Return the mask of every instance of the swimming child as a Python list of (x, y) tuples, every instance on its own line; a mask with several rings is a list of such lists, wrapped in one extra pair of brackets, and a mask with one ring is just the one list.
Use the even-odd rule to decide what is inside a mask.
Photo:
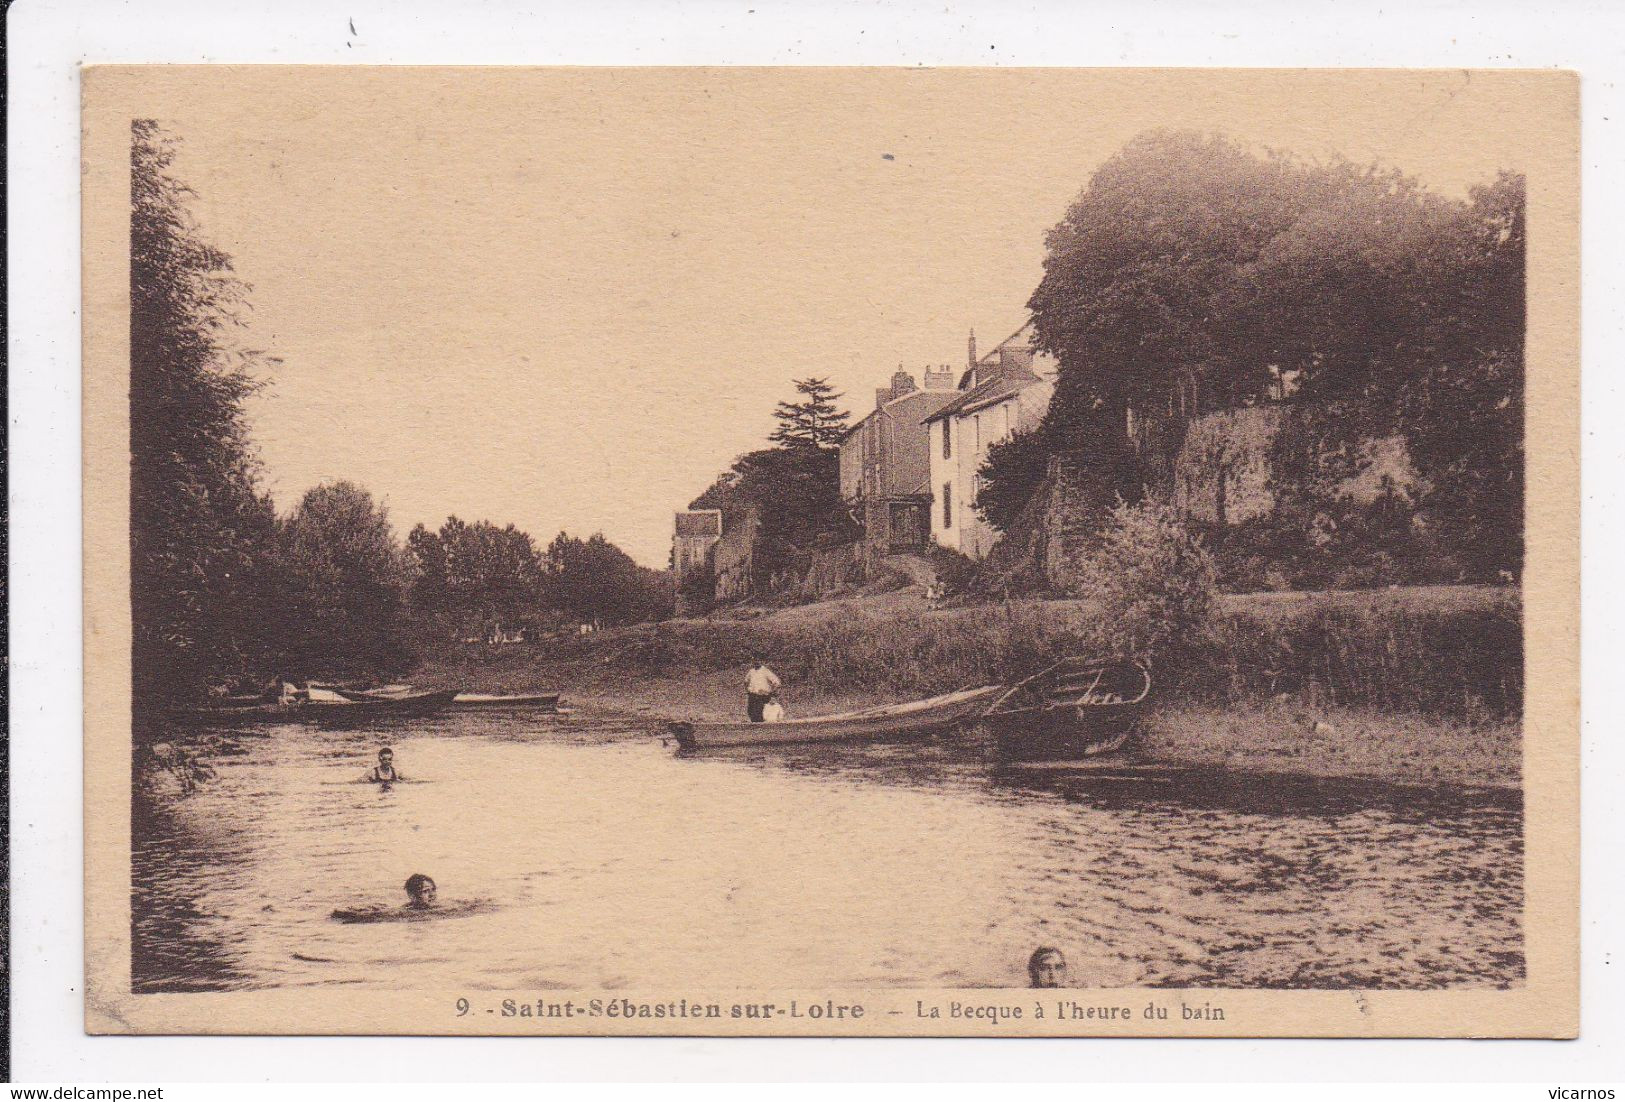
[(1060, 988), (1067, 985), (1067, 964), (1064, 956), (1058, 948), (1043, 946), (1035, 950), (1030, 956), (1027, 967), (1032, 988)]
[(393, 752), (387, 745), (378, 751), (378, 764), (365, 773), (363, 780), (372, 783), (386, 783), (404, 781), (404, 777), (395, 770), (393, 763)]
[(433, 879), (423, 873), (415, 873), (408, 878), (404, 886), (409, 899), (406, 908), (416, 910), (425, 910), (433, 908), (436, 902), (437, 888)]
[(444, 917), (483, 913), (491, 908), (486, 900), (454, 901), (447, 907), (438, 906), (437, 887), (433, 878), (421, 873), (414, 873), (405, 881), (404, 889), (408, 898), (406, 904), (396, 907), (385, 904), (372, 904), (358, 907), (336, 909), (330, 914), (333, 920), (346, 923), (370, 923), (423, 920), (433, 917)]

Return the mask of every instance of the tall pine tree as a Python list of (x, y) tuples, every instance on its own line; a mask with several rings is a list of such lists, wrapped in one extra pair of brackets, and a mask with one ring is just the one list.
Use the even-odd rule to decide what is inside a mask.
[(835, 447), (848, 428), (849, 413), (838, 409), (835, 403), (841, 396), (824, 378), (811, 377), (793, 382), (802, 399), (796, 402), (779, 402), (773, 414), (779, 423), (769, 436), (774, 444), (787, 448), (808, 447), (826, 450)]

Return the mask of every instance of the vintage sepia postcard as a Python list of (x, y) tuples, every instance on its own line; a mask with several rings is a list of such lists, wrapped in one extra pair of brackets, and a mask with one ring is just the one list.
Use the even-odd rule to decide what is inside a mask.
[(1361, 70), (637, 69), (105, 66), (84, 70), (86, 1025), (91, 1032), (948, 1036), (1575, 1036), (1578, 1025), (1578, 78), (1567, 72)]

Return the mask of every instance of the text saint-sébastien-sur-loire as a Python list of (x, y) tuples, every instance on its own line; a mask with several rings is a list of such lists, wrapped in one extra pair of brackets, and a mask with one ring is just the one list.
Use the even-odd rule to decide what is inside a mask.
[(865, 1017), (865, 1007), (860, 1004), (836, 1004), (832, 999), (805, 1004), (793, 999), (781, 1003), (757, 1002), (726, 1005), (680, 999), (667, 1002), (638, 1001), (622, 997), (613, 999), (566, 1000), (561, 1002), (503, 999), (500, 1005), (500, 1017), (543, 1018), (595, 1017), (641, 1019), (760, 1019), (783, 1018), (821, 1020), (858, 1020)]

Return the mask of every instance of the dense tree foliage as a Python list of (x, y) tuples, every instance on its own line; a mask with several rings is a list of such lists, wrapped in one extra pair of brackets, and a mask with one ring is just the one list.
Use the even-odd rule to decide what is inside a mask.
[(615, 625), (669, 617), (672, 601), (669, 575), (641, 567), (600, 533), (583, 540), (562, 532), (541, 552), (530, 535), (510, 524), (502, 528), (485, 521), (469, 524), (453, 516), (434, 533), (419, 524), (409, 535), (407, 544), (412, 560), (412, 603), (415, 610), (462, 635), (472, 630), (483, 632), (496, 625), (537, 627), (569, 621)]
[(1473, 189), (1468, 219), (1453, 239), (1453, 269), (1461, 274), (1447, 312), (1437, 316), (1430, 335), (1436, 343), (1424, 369), (1411, 374), (1397, 409), (1397, 425), (1428, 484), (1420, 502), (1467, 564), (1479, 577), (1500, 570), (1522, 573), (1524, 478), (1525, 181), (1521, 176), (1503, 173), (1493, 184)]
[(511, 524), (500, 528), (484, 520), (469, 524), (452, 515), (435, 533), (419, 523), (408, 536), (407, 545), (413, 562), (412, 605), (422, 613), (446, 617), (463, 630), (521, 623), (536, 617), (544, 602), (542, 560), (531, 536)]
[(542, 557), (544, 599), (548, 608), (561, 612), (581, 622), (616, 625), (668, 618), (672, 612), (673, 592), (669, 573), (639, 566), (632, 558), (598, 532), (584, 540), (560, 532), (548, 546)]
[(1302, 332), (1279, 350), (1302, 379), (1300, 402), (1271, 456), (1277, 497), (1301, 514), (1346, 529), (1369, 521), (1339, 493), (1339, 481), (1360, 472), (1362, 440), (1389, 434), (1402, 437), (1422, 479), (1416, 504), (1438, 545), (1464, 576), (1485, 578), (1522, 569), (1524, 329), (1523, 178), (1503, 173), (1493, 184), (1473, 189), (1468, 203), (1452, 205), (1418, 193), (1413, 184), (1395, 177), (1369, 177), (1365, 191), (1310, 219), (1260, 261), (1258, 284), (1271, 290), (1267, 309), (1303, 319)]
[(407, 556), (397, 542), (386, 513), (363, 488), (341, 480), (311, 489), (280, 527), (280, 546), (286, 598), (276, 622), (284, 649), (281, 676), (298, 678), (349, 673), (385, 675), (404, 671), (413, 661), (407, 642), (409, 625), (406, 600), (410, 574)]
[(130, 366), (132, 671), (136, 702), (156, 706), (200, 691), (214, 678), (252, 668), (262, 661), (268, 643), (260, 627), (274, 602), (270, 564), (274, 529), (272, 505), (258, 488), (242, 404), (259, 386), (254, 370), (262, 355), (242, 349), (234, 337), (245, 307), (246, 285), (232, 275), (230, 259), (202, 239), (186, 207), (192, 192), (170, 174), (176, 142), (150, 120), (134, 120), (131, 136)]
[[(1327, 455), (1358, 461), (1361, 441), (1388, 433), (1403, 436), (1427, 490), (1418, 504), (1476, 577), (1518, 568), (1521, 563), (1524, 269), (1523, 178), (1506, 173), (1462, 202), (1438, 197), (1399, 172), (1253, 153), (1221, 137), (1160, 132), (1138, 137), (1100, 168), (1048, 237), (1044, 276), (1030, 301), (1038, 344), (1060, 361), (1056, 392), (1042, 432), (1050, 450), (1105, 456), (1128, 494), (1179, 446), (1183, 418), (1199, 411), (1249, 404), (1289, 378), (1299, 391), (1298, 423), (1278, 454), (1277, 483), (1288, 496), (1320, 493)], [(1011, 451), (989, 470), (997, 513), (1036, 483), (1035, 464)], [(1125, 461), (1129, 444), (1144, 462)]]
[[(1061, 365), (1049, 423), (1059, 437), (1085, 431), (1126, 432), (1126, 408), (1158, 403), (1182, 372), (1201, 374), (1216, 390), (1245, 392), (1256, 384), (1269, 362), (1250, 354), (1229, 320), (1245, 296), (1245, 271), (1273, 238), (1291, 228), (1309, 200), (1300, 178), (1283, 158), (1260, 159), (1222, 137), (1159, 132), (1137, 138), (1103, 165), (1046, 238), (1045, 274), (1030, 300), (1038, 345), (1055, 356)], [(1105, 421), (1094, 416), (1104, 406), (1113, 415)]]
[(805, 548), (825, 543), (848, 533), (850, 523), (839, 497), (838, 452), (826, 449), (783, 448), (754, 450), (739, 457), (731, 468), (690, 504), (691, 509), (721, 508), (728, 528), (751, 507), (758, 509), (765, 540), (776, 540), (788, 547)]
[[(974, 505), (983, 518), (1002, 533), (1010, 531), (1046, 475), (1050, 459), (1057, 453), (1051, 434), (1039, 430), (1017, 433), (990, 446), (980, 471), (981, 483)], [(1142, 468), (1137, 455), (1121, 436), (1105, 427), (1105, 410), (1097, 409), (1070, 438), (1069, 454), (1088, 458), (1072, 466), (1072, 484), (1088, 499), (1082, 502), (1101, 520), (1118, 500), (1138, 501), (1142, 488)]]
[(404, 663), (403, 563), (385, 518), (361, 489), (342, 483), (312, 490), (289, 518), (280, 521), (259, 485), (243, 404), (262, 384), (257, 373), (276, 359), (241, 346), (238, 334), (246, 312), (248, 286), (234, 275), (229, 257), (203, 240), (186, 206), (194, 193), (172, 175), (178, 142), (150, 120), (135, 120), (131, 136), (131, 493), (132, 671), (138, 716), (225, 682), (276, 675), (297, 677), (349, 669), (396, 670)]
[(1029, 500), (1032, 490), (1045, 475), (1052, 451), (1049, 440), (1040, 431), (1016, 432), (990, 446), (981, 469), (981, 485), (976, 496), (975, 508), (987, 522), (1001, 531), (1008, 531)]

